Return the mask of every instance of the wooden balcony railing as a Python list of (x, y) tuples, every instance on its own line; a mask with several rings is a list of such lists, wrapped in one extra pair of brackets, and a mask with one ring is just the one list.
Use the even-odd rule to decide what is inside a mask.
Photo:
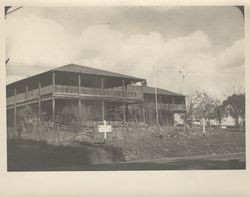
[[(158, 110), (174, 111), (178, 112), (179, 111), (185, 111), (186, 109), (185, 105), (183, 104), (172, 104), (158, 103)], [(148, 103), (148, 106), (152, 107), (154, 110), (156, 106), (155, 103)]]
[(93, 88), (85, 87), (81, 87), (80, 90), (80, 94), (93, 95), (102, 95), (102, 89), (100, 88)]
[(55, 92), (57, 93), (61, 93), (74, 94), (78, 94), (78, 87), (76, 86), (67, 86), (59, 85), (55, 85)]
[(169, 104), (169, 111), (186, 111), (186, 106), (183, 104)]
[(22, 102), (26, 100), (26, 93), (21, 93), (16, 95), (16, 99), (18, 102)]
[(14, 96), (10, 96), (12, 97), (8, 97), (6, 101), (7, 102), (7, 106), (8, 105), (14, 104), (15, 100)]
[[(36, 89), (28, 91), (28, 97), (26, 98), (26, 93), (21, 93), (16, 95), (16, 99), (17, 103), (26, 101), (26, 99), (31, 100), (34, 99), (38, 98), (39, 96), (39, 89)], [(41, 88), (40, 90), (40, 94), (41, 96), (44, 95), (51, 94), (52, 92), (52, 86), (50, 85), (51, 86), (46, 86)], [(13, 96), (9, 96), (11, 97), (7, 97), (7, 105), (10, 105), (15, 103), (15, 97)]]
[(158, 103), (158, 109), (163, 110), (164, 110), (168, 111), (169, 109), (169, 104)]
[(42, 95), (51, 94), (52, 92), (52, 85), (48, 86), (46, 86), (41, 88), (40, 91), (41, 96)]
[(28, 99), (34, 99), (38, 97), (39, 95), (39, 90), (37, 89), (33, 89), (35, 90), (28, 91)]
[[(88, 95), (109, 96), (116, 97), (133, 98), (143, 98), (143, 93), (139, 91), (128, 91), (113, 89), (105, 89), (97, 88), (81, 87), (80, 90), (80, 94), (83, 95)], [(79, 91), (77, 86), (68, 86), (56, 85), (55, 88), (55, 92), (58, 93), (74, 94), (78, 94), (78, 90)]]

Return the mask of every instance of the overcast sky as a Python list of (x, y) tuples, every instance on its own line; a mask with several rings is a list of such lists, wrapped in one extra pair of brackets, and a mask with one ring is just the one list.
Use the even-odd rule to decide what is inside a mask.
[[(186, 93), (191, 90), (197, 89), (206, 91), (211, 95), (222, 98), (226, 92), (234, 86), (244, 88), (244, 23), (242, 15), (236, 7), (218, 7), (77, 7), (25, 7), (7, 16), (6, 21), (6, 55), (10, 60), (7, 67), (7, 83), (60, 66), (71, 63), (75, 63), (144, 78), (148, 79), (148, 84), (152, 86), (158, 83), (158, 87), (173, 91)], [(157, 83), (153, 75), (153, 64), (157, 72)]]

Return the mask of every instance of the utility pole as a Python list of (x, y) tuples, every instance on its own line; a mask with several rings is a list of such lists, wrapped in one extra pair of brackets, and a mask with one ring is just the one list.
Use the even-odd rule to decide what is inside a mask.
[[(181, 92), (184, 96), (184, 92), (185, 78), (185, 72), (184, 71), (185, 67), (183, 63), (181, 70), (180, 69), (179, 73), (181, 76), (182, 85), (181, 86)], [(186, 112), (185, 110), (184, 116), (184, 120), (183, 124), (184, 128), (183, 127), (185, 133), (186, 131)]]
[(156, 60), (154, 60), (153, 71), (154, 69), (155, 84), (155, 89), (154, 87), (155, 91), (155, 104), (156, 112), (155, 110), (156, 114), (156, 124), (159, 125), (158, 109), (158, 100), (157, 91), (158, 85), (157, 80), (158, 82), (157, 77), (156, 62)]
[(185, 67), (186, 66), (182, 65), (180, 71), (179, 69), (179, 73), (181, 77), (181, 84), (182, 82), (181, 87), (181, 93), (184, 94), (184, 90), (185, 80), (185, 74), (184, 69), (185, 71)]

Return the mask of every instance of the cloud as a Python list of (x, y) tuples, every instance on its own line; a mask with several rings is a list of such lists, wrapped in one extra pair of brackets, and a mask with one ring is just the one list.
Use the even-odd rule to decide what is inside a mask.
[[(52, 20), (39, 17), (34, 15), (29, 17), (17, 19), (9, 18), (7, 22), (6, 36), (7, 48), (7, 56), (11, 59), (7, 69), (7, 81), (9, 82), (50, 69), (54, 67), (71, 63), (75, 63), (123, 73), (148, 79), (149, 85), (156, 85), (153, 70), (154, 64), (158, 73), (158, 86), (164, 88), (174, 91), (188, 90), (193, 88), (206, 90), (210, 93), (216, 95), (223, 94), (224, 89), (228, 88), (232, 83), (226, 84), (225, 81), (236, 81), (244, 84), (240, 75), (236, 75), (224, 74), (225, 70), (231, 69), (235, 67), (234, 72), (244, 73), (244, 69), (242, 69), (244, 57), (244, 41), (240, 40), (236, 41), (229, 47), (219, 51), (211, 43), (208, 36), (202, 31), (198, 30), (184, 36), (171, 38), (156, 31), (145, 34), (137, 34), (127, 35), (120, 31), (112, 29), (107, 25), (100, 25), (90, 26), (82, 30), (81, 34), (70, 34), (64, 27)], [(183, 81), (183, 75), (185, 75), (185, 79)]]
[(28, 18), (14, 19), (16, 18), (9, 18), (7, 23), (6, 34), (7, 50), (7, 54), (11, 59), (12, 64), (19, 65), (23, 65), (32, 67), (35, 66), (49, 66), (47, 65), (55, 66), (71, 60), (77, 53), (77, 40), (72, 35), (66, 34), (62, 26), (55, 22), (51, 20), (41, 18), (33, 15)]
[(218, 65), (219, 65), (225, 68), (226, 67), (236, 67), (240, 65), (244, 64), (244, 41), (245, 40), (241, 39), (236, 41), (231, 46), (227, 48), (219, 54), (218, 59)]

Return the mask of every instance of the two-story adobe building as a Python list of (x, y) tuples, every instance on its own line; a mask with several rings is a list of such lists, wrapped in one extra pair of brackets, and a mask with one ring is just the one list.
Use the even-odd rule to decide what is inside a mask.
[[(30, 105), (37, 114), (40, 114), (44, 112), (47, 114), (47, 120), (55, 121), (56, 118), (65, 105), (77, 105), (80, 110), (83, 104), (88, 106), (90, 112), (89, 117), (90, 120), (99, 121), (106, 120), (105, 113), (110, 105), (114, 106), (123, 106), (123, 120), (126, 121), (126, 112), (129, 104), (142, 103), (143, 101), (143, 94), (142, 89), (132, 90), (127, 90), (127, 86), (136, 83), (143, 83), (145, 79), (138, 78), (121, 74), (73, 64), (69, 64), (61, 67), (56, 68), (40, 74), (23, 79), (7, 85), (7, 118), (8, 126), (16, 126), (16, 119), (17, 111), (25, 106)], [(118, 89), (114, 88), (121, 87)]]
[[(155, 123), (155, 89), (151, 87), (146, 86), (146, 79), (139, 78), (103, 70), (93, 68), (74, 64), (71, 64), (60, 67), (8, 84), (6, 88), (7, 100), (7, 121), (8, 127), (16, 127), (17, 121), (17, 111), (29, 105), (38, 115), (46, 113), (46, 120), (55, 121), (62, 111), (65, 106), (76, 106), (80, 111), (84, 109), (88, 108), (88, 120), (93, 121), (100, 121), (104, 120), (113, 121), (118, 119), (114, 115), (109, 112), (115, 107), (122, 109), (122, 121), (133, 121), (131, 109), (135, 106), (144, 106), (140, 109), (141, 115), (138, 121), (143, 121), (147, 123)], [(163, 124), (173, 124), (173, 114), (177, 112), (181, 112), (185, 111), (185, 97), (181, 95), (167, 91), (168, 90), (157, 89), (157, 98), (158, 104), (159, 122)]]

